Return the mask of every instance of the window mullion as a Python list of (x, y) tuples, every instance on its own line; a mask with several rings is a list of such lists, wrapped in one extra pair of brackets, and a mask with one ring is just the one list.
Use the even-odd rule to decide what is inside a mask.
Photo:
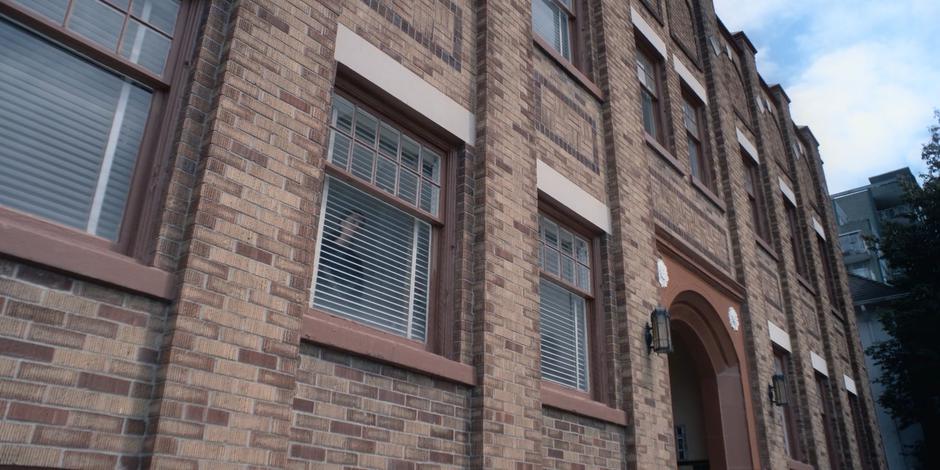
[(131, 84), (125, 80), (122, 85), (121, 92), (115, 111), (107, 143), (99, 172), (86, 230), (92, 234), (96, 234), (98, 225), (116, 151), (121, 129), (124, 119), (129, 98)]
[(409, 338), (413, 337), (412, 329), (414, 314), (414, 299), (417, 263), (417, 255), (419, 235), (419, 220), (415, 218), (414, 222), (413, 243), (411, 255), (411, 264), (409, 288), (408, 312), (407, 327), (407, 334)]

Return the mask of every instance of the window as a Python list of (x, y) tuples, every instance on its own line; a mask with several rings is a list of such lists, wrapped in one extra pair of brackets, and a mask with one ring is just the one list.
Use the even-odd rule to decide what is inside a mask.
[(532, 0), (532, 20), (534, 32), (542, 38), (564, 58), (570, 62), (573, 61), (572, 42), (572, 27), (575, 17), (573, 5), (573, 0)]
[(831, 263), (829, 246), (826, 241), (821, 237), (817, 237), (817, 242), (823, 268), (823, 273), (825, 277), (827, 291), (829, 298), (830, 305), (835, 306), (840, 305), (839, 299), (837, 295), (835, 274)]
[(154, 127), (159, 129), (161, 97), (168, 94), (175, 38), (180, 37), (178, 22), (182, 8), (180, 1), (128, 0), (107, 3), (96, 0), (19, 1), (7, 7), (10, 16), (0, 15), (0, 101), (0, 169), (0, 205), (62, 224), (115, 242), (122, 237), (122, 230), (137, 227), (136, 214), (124, 215), (132, 196), (144, 194), (147, 188), (132, 188), (136, 172), (149, 171), (149, 165), (142, 164), (155, 149), (142, 146)]
[(400, 130), (390, 122), (336, 94), (331, 112), (328, 175), (324, 186), (323, 207), (313, 286), (313, 309), (344, 317), (421, 343), (427, 340), (432, 287), (435, 236), (440, 226), (441, 188), (443, 159), (439, 151)]
[(637, 69), (638, 77), (641, 87), (641, 106), (644, 129), (648, 135), (661, 144), (665, 141), (665, 131), (663, 127), (660, 79), (661, 75), (660, 68), (660, 63), (644, 44), (639, 43), (637, 54)]
[(745, 155), (743, 157), (745, 190), (747, 194), (753, 228), (757, 237), (765, 242), (769, 241), (770, 237), (769, 227), (760, 176), (759, 169), (755, 162)]
[(872, 441), (869, 428), (866, 424), (864, 417), (862, 413), (861, 403), (858, 397), (850, 393), (848, 397), (850, 407), (853, 421), (853, 425), (861, 459), (862, 470), (870, 470), (874, 468), (873, 460)]
[(583, 391), (588, 391), (589, 324), (589, 313), (593, 298), (592, 248), (590, 240), (545, 215), (540, 215), (539, 224), (540, 246), (540, 267), (541, 273), (540, 290), (541, 369), (543, 379)]
[(835, 419), (832, 409), (832, 405), (830, 399), (830, 389), (827, 378), (819, 374), (815, 375), (818, 396), (821, 403), (820, 416), (823, 424), (823, 428), (825, 437), (830, 468), (835, 469), (841, 468), (841, 457), (839, 453), (840, 448), (837, 444), (834, 424), (833, 420)]
[(796, 384), (796, 379), (790, 375), (790, 368), (789, 355), (781, 351), (775, 349), (773, 357), (774, 363), (774, 373), (784, 375), (788, 384), (787, 389), (788, 396), (785, 405), (781, 406), (782, 416), (781, 422), (787, 455), (793, 459), (800, 459), (799, 444), (796, 432), (797, 428), (794, 413), (793, 406), (796, 402), (794, 399), (793, 388)]
[(714, 192), (714, 179), (712, 175), (712, 168), (703, 143), (705, 138), (705, 131), (704, 108), (701, 102), (691, 96), (687, 91), (683, 90), (682, 102), (683, 122), (685, 129), (692, 177), (696, 179)]
[(786, 199), (784, 203), (789, 231), (789, 236), (797, 274), (804, 278), (808, 278), (808, 268), (806, 254), (803, 237), (801, 235), (799, 227), (799, 221), (797, 213), (797, 208)]

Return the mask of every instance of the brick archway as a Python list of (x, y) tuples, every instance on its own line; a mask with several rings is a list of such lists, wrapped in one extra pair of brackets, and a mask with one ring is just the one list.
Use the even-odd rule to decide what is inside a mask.
[(693, 291), (685, 291), (676, 295), (669, 307), (672, 319), (673, 343), (689, 351), (693, 363), (700, 391), (709, 469), (751, 469), (753, 461), (750, 445), (741, 445), (749, 442), (749, 429), (747, 417), (749, 406), (741, 371), (741, 365), (734, 342), (727, 332), (715, 308), (701, 295)]

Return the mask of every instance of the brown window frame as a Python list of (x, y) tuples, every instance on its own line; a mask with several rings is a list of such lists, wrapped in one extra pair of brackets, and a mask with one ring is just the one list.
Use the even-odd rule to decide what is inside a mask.
[[(0, 231), (0, 252), (65, 271), (162, 298), (172, 298), (173, 283), (171, 274), (149, 266), (154, 256), (156, 224), (159, 220), (159, 210), (167, 183), (162, 175), (170, 161), (170, 150), (176, 142), (171, 137), (177, 125), (182, 108), (189, 58), (194, 54), (198, 31), (207, 6), (202, 2), (182, 0), (177, 16), (173, 35), (162, 75), (157, 75), (65, 27), (72, 9), (72, 2), (61, 25), (24, 6), (0, 1), (0, 15), (91, 61), (96, 66), (134, 80), (152, 91), (151, 104), (131, 178), (120, 229), (116, 240), (111, 240), (28, 213), (0, 206), (0, 220), (5, 226)], [(97, 259), (97, 265), (90, 265), (85, 259)]]
[[(756, 162), (747, 155), (745, 150), (741, 149), (741, 151), (745, 174), (744, 188), (747, 195), (750, 211), (750, 218), (753, 225), (755, 236), (759, 242), (769, 246), (770, 240), (770, 226), (768, 218), (766, 201), (764, 194), (759, 163)], [(748, 188), (748, 181), (752, 182)]]
[(784, 196), (784, 207), (788, 228), (788, 234), (791, 244), (791, 251), (794, 258), (794, 262), (797, 275), (805, 280), (809, 278), (809, 270), (807, 253), (803, 238), (801, 234), (799, 219), (798, 208), (788, 199)]
[[(539, 267), (539, 279), (545, 279), (560, 285), (586, 299), (586, 313), (587, 367), (589, 378), (587, 390), (583, 391), (550, 381), (542, 378), (543, 401), (548, 405), (622, 425), (626, 423), (623, 412), (612, 408), (613, 403), (608, 394), (610, 375), (608, 356), (607, 335), (605, 329), (607, 318), (602, 299), (602, 281), (601, 232), (590, 229), (588, 223), (582, 221), (574, 214), (556, 205), (540, 199), (538, 207), (539, 216), (543, 216), (567, 230), (588, 240), (589, 255), (591, 275), (591, 292), (586, 291)], [(542, 241), (538, 240), (540, 251)]]
[(853, 426), (859, 451), (862, 470), (871, 470), (875, 468), (873, 461), (875, 460), (872, 448), (872, 443), (870, 430), (865, 424), (864, 416), (862, 412), (862, 406), (860, 397), (852, 393), (848, 393), (848, 402), (853, 422)]
[(803, 457), (798, 432), (795, 407), (797, 402), (794, 388), (797, 383), (796, 377), (793, 371), (790, 354), (784, 350), (774, 347), (773, 350), (774, 372), (782, 374), (786, 377), (787, 389), (787, 404), (782, 406), (784, 432), (789, 446), (785, 449), (789, 458), (795, 460), (800, 461)]
[(843, 468), (841, 467), (842, 456), (839, 451), (840, 447), (834, 421), (835, 417), (831, 399), (832, 388), (829, 382), (829, 378), (817, 372), (815, 377), (817, 392), (822, 406), (819, 411), (823, 426), (824, 435), (830, 468), (835, 469)]
[[(651, 66), (655, 90), (650, 90), (644, 82), (637, 77), (640, 89), (640, 120), (645, 136), (665, 149), (667, 145), (669, 132), (666, 126), (668, 122), (665, 106), (667, 102), (665, 80), (665, 61), (651, 44), (637, 34), (636, 36), (637, 69), (641, 58)], [(646, 127), (643, 108), (644, 94), (650, 94), (655, 134), (651, 134)]]
[[(702, 185), (714, 194), (717, 190), (713, 161), (708, 147), (708, 130), (705, 111), (706, 105), (693, 93), (683, 85), (681, 97), (683, 110), (683, 127), (685, 131), (689, 155), (690, 177)], [(685, 109), (686, 105), (692, 110), (696, 118), (697, 136), (685, 123)], [(695, 146), (698, 157), (698, 166), (700, 175), (695, 175), (692, 151), (693, 144)]]
[(823, 274), (829, 299), (830, 305), (838, 310), (842, 304), (841, 298), (837, 295), (836, 276), (831, 259), (831, 252), (827, 240), (817, 233), (817, 242), (823, 269)]
[[(379, 96), (380, 92), (356, 77), (338, 76), (334, 92), (422, 145), (429, 147), (441, 156), (441, 181), (437, 217), (403, 202), (371, 183), (362, 180), (335, 164), (324, 159), (324, 173), (367, 195), (428, 223), (432, 227), (431, 240), (431, 262), (429, 273), (427, 327), (424, 341), (411, 339), (317, 309), (312, 304), (312, 295), (305, 307), (304, 337), (319, 343), (330, 345), (466, 384), (473, 384), (472, 367), (455, 361), (459, 355), (453, 339), (455, 311), (457, 306), (453, 304), (454, 257), (446, 247), (454, 247), (456, 220), (456, 160), (459, 151), (454, 142), (438, 136), (439, 131), (388, 99)], [(365, 345), (362, 341), (371, 341), (375, 344)]]

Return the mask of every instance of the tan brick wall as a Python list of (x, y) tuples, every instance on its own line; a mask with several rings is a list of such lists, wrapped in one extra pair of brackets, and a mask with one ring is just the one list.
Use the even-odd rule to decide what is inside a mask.
[(303, 345), (298, 372), (298, 385), (291, 411), (290, 468), (317, 468), (328, 464), (377, 469), (396, 468), (465, 468), (469, 462), (469, 388), (326, 349)]
[[(806, 243), (812, 261), (810, 291), (797, 282), (777, 178), (785, 173), (797, 196), (803, 237), (813, 242), (812, 213), (834, 234), (831, 207), (812, 207), (826, 193), (815, 148), (809, 148), (816, 174), (793, 159), (794, 135), (785, 98), (763, 90), (746, 39), (722, 32), (709, 1), (694, 6), (705, 16), (698, 38), (691, 36), (685, 0), (664, 1), (656, 14), (639, 2), (604, 0), (587, 2), (589, 78), (602, 92), (599, 98), (533, 43), (529, 1), (253, 0), (213, 0), (195, 50), (172, 158), (159, 173), (168, 181), (152, 264), (179, 275), (178, 298), (170, 306), (18, 262), (0, 262), (0, 464), (100, 467), (210, 468), (247, 465), (270, 468), (669, 468), (675, 460), (667, 357), (647, 353), (642, 329), (660, 298), (655, 279), (658, 227), (664, 227), (746, 290), (741, 318), (761, 466), (787, 468), (779, 412), (765, 394), (773, 366), (767, 320), (785, 329), (791, 337), (802, 459), (823, 469), (828, 465), (809, 351), (823, 355), (829, 364), (837, 428), (848, 469), (860, 461), (841, 374), (866, 383), (852, 315), (842, 323), (831, 314), (815, 243)], [(321, 201), (328, 114), (336, 69), (332, 54), (338, 23), (348, 27), (475, 115), (477, 143), (456, 148), (454, 336), (451, 358), (474, 367), (476, 387), (463, 386), (301, 341)], [(542, 406), (539, 365), (536, 159), (546, 163), (611, 208), (611, 234), (602, 239), (604, 331), (608, 348), (609, 402), (622, 409), (630, 423), (623, 428)], [(631, 6), (658, 32), (670, 52), (665, 67), (666, 146), (679, 170), (644, 143)], [(690, 183), (675, 54), (708, 89), (708, 146), (716, 163), (718, 205)], [(745, 197), (738, 127), (756, 144), (763, 160), (762, 179), (774, 228), (769, 254), (756, 244)], [(777, 111), (760, 113), (754, 97), (766, 95)], [(861, 392), (868, 413), (872, 399)], [(834, 262), (843, 283), (845, 269)]]
[(0, 418), (0, 464), (32, 465), (71, 468), (136, 467), (141, 458), (147, 425), (148, 409), (153, 392), (160, 345), (163, 339), (166, 305), (149, 299), (0, 257)]
[(626, 463), (623, 448), (624, 433), (621, 427), (548, 408), (543, 410), (543, 447), (544, 457), (543, 468), (552, 469), (582, 470), (623, 468)]

